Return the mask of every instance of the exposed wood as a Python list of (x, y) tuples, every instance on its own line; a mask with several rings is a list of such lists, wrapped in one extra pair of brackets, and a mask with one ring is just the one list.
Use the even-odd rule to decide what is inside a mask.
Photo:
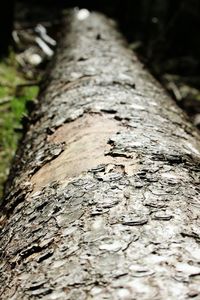
[(32, 115), (32, 122), (19, 148), (6, 189), (6, 197), (2, 207), (2, 216), (1, 251), (2, 255), (0, 292), (2, 299), (99, 299), (159, 299), (187, 299), (200, 296), (200, 247), (199, 214), (200, 138), (183, 113), (139, 62), (117, 31), (113, 22), (98, 14), (93, 13), (84, 19), (79, 11), (68, 17), (67, 30), (58, 49), (54, 64), (51, 68), (40, 96), (40, 105)]

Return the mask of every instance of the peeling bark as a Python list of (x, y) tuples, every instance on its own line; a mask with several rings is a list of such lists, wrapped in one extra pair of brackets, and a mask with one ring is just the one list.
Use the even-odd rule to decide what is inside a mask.
[(6, 190), (6, 196), (2, 207), (1, 258), (1, 275), (0, 294), (1, 299), (112, 299), (187, 299), (200, 297), (200, 274), (199, 185), (200, 139), (197, 132), (188, 121), (183, 113), (168, 96), (162, 88), (144, 68), (116, 30), (114, 23), (101, 15), (94, 13), (84, 20), (80, 20), (78, 11), (68, 16), (67, 32), (63, 37), (56, 56), (54, 65), (49, 73), (40, 96), (40, 106), (32, 115), (32, 121), (18, 151)]

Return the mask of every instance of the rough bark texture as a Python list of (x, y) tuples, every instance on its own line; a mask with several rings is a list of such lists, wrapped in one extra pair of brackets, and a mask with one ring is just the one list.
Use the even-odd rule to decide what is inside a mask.
[(40, 96), (40, 106), (32, 116), (32, 123), (20, 146), (12, 173), (15, 177), (8, 183), (6, 199), (3, 204), (1, 243), (1, 299), (122, 299), (187, 299), (200, 297), (200, 259), (199, 182), (200, 140), (196, 131), (186, 119), (183, 113), (138, 61), (115, 28), (113, 22), (100, 15), (93, 13), (86, 19), (80, 21), (80, 12), (72, 15), (65, 35), (56, 55), (54, 66), (48, 76), (47, 84)]

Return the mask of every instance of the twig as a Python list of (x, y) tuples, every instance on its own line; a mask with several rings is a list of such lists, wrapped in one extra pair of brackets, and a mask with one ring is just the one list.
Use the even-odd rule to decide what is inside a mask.
[(0, 105), (6, 104), (6, 103), (10, 102), (13, 98), (14, 97), (8, 97), (0, 99)]
[(31, 81), (33, 82), (29, 82), (18, 84), (16, 85), (16, 89), (19, 89), (25, 87), (33, 86), (37, 86), (41, 83), (38, 81)]

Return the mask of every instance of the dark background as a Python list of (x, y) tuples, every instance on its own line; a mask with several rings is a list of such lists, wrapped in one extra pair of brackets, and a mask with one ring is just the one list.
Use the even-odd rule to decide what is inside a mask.
[[(200, 53), (200, 40), (199, 36), (200, 22), (200, 0), (112, 0), (96, 0), (92, 1), (86, 0), (79, 1), (71, 0), (30, 0), (24, 2), (26, 6), (34, 4), (42, 5), (46, 5), (48, 10), (50, 6), (58, 8), (77, 6), (82, 7), (86, 7), (92, 10), (99, 10), (119, 20), (122, 29), (130, 41), (141, 40), (143, 43), (143, 50), (146, 56), (153, 59), (160, 60), (167, 56), (179, 55), (183, 56), (188, 55), (199, 59)], [(9, 40), (9, 33), (11, 29), (13, 14), (13, 8), (14, 0), (8, 0), (3, 3), (0, 12), (0, 26), (1, 48), (6, 47)]]

